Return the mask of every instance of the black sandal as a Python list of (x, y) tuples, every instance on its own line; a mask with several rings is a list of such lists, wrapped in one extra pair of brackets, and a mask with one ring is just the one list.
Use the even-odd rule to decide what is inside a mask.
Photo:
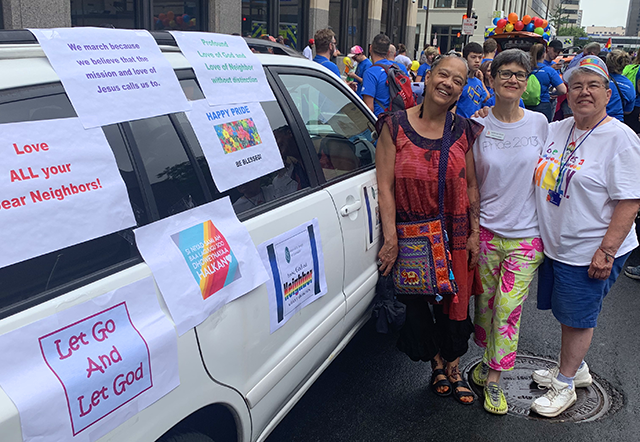
[[(475, 397), (473, 393), (471, 393), (471, 389), (468, 383), (463, 379), (451, 383), (453, 391), (453, 395), (456, 400), (460, 403), (464, 405), (471, 405), (475, 403)], [(471, 397), (472, 400), (468, 402), (461, 399), (465, 397)], [(470, 391), (459, 391), (458, 388), (465, 388)]]
[[(440, 369), (433, 368), (431, 377), (430, 386), (431, 390), (437, 395), (443, 397), (449, 396), (452, 392), (452, 386), (447, 377), (444, 368), (438, 368)], [(440, 387), (448, 387), (448, 390), (445, 392), (439, 392), (438, 389)], [(440, 380), (435, 382), (436, 378), (441, 375), (445, 378)]]

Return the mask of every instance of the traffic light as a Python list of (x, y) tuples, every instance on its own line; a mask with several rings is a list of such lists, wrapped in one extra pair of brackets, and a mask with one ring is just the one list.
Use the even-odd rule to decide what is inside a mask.
[(474, 30), (477, 29), (478, 19), (477, 13), (473, 12), (471, 18), (474, 19)]

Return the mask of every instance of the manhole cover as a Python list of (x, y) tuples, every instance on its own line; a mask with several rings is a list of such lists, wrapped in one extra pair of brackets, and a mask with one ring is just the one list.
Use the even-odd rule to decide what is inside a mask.
[[(608, 413), (612, 408), (612, 403), (619, 399), (611, 397), (608, 391), (614, 392), (616, 397), (620, 395), (592, 372), (594, 383), (589, 388), (580, 388), (576, 390), (577, 402), (565, 412), (554, 418), (546, 418), (530, 412), (530, 406), (533, 401), (544, 394), (546, 390), (532, 381), (531, 374), (533, 370), (555, 367), (556, 361), (534, 356), (518, 355), (516, 359), (514, 370), (502, 373), (501, 383), (509, 406), (508, 411), (509, 415), (531, 419), (538, 419), (553, 422), (582, 422), (596, 420)], [(475, 360), (466, 365), (463, 370), (463, 374), (479, 398), (483, 398), (483, 389), (472, 382), (470, 373), (481, 360)]]

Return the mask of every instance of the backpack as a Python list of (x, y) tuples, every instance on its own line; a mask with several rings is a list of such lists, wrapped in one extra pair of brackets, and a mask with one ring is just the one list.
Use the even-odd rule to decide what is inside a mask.
[(527, 106), (536, 106), (540, 104), (541, 86), (539, 81), (534, 74), (538, 70), (532, 72), (527, 81), (527, 86), (522, 96), (522, 99), (526, 107)]
[[(401, 110), (407, 109), (416, 105), (416, 103), (411, 85), (411, 79), (406, 75), (402, 71), (396, 64), (386, 65), (376, 63), (372, 66), (378, 66), (382, 68), (387, 75), (387, 81), (386, 83), (389, 89), (390, 100), (389, 105), (385, 110), (385, 112)], [(376, 100), (382, 107), (382, 103)]]
[(634, 90), (635, 89), (636, 83), (636, 78), (640, 65), (636, 64), (630, 64), (626, 66), (625, 66), (622, 74), (630, 80), (634, 86)]

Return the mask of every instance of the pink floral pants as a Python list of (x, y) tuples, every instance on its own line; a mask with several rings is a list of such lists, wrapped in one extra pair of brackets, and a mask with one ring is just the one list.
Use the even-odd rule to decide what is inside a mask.
[(544, 259), (542, 240), (538, 237), (517, 239), (504, 238), (480, 226), (480, 246), (479, 267), (484, 293), (475, 297), (475, 341), (477, 345), (486, 349), (483, 360), (490, 368), (499, 371), (513, 370), (517, 351), (522, 305), (528, 296), (530, 284), (537, 268)]

